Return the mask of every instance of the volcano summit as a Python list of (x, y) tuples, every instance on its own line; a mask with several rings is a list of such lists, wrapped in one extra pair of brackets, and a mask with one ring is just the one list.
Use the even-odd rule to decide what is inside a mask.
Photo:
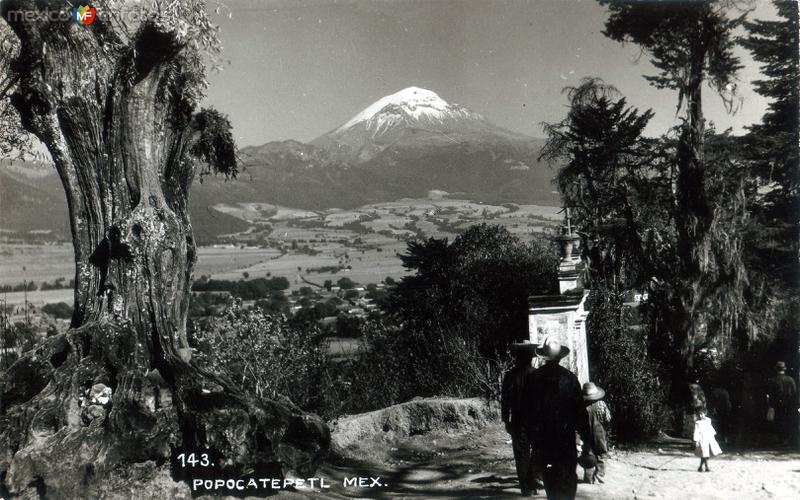
[(532, 139), (493, 125), (481, 115), (463, 106), (449, 103), (432, 91), (417, 87), (409, 87), (377, 100), (341, 126), (311, 142), (315, 145), (321, 147), (338, 160), (354, 162), (366, 161), (393, 147), (412, 148), (439, 146), (468, 143), (492, 144), (514, 142), (528, 142)]

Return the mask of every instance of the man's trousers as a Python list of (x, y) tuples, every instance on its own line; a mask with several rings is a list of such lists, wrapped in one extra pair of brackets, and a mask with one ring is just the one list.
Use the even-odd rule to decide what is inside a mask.
[(577, 487), (576, 462), (569, 463), (559, 462), (544, 464), (542, 472), (544, 486), (547, 500), (574, 500), (576, 495)]
[(522, 494), (527, 494), (535, 490), (536, 480), (535, 475), (535, 464), (531, 442), (523, 430), (518, 430), (511, 434), (512, 440), (512, 445), (516, 468)]

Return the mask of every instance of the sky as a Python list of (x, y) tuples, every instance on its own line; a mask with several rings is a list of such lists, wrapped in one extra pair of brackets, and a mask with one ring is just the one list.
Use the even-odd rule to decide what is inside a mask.
[[(291, 139), (309, 141), (335, 128), (379, 98), (413, 85), (431, 90), (447, 101), (464, 105), (504, 128), (536, 137), (544, 137), (540, 123), (561, 121), (567, 112), (563, 87), (576, 84), (585, 76), (596, 76), (617, 87), (633, 107), (652, 108), (656, 114), (645, 133), (658, 136), (676, 124), (677, 93), (651, 87), (641, 76), (656, 72), (635, 45), (622, 45), (601, 35), (606, 12), (595, 0), (344, 0), (224, 0), (218, 15), (211, 15), (221, 28), (224, 70), (210, 74), (206, 102), (231, 117), (238, 146), (257, 145), (270, 141)], [(746, 50), (736, 50), (746, 68), (739, 73), (739, 111), (728, 115), (721, 100), (706, 88), (703, 102), (705, 115), (720, 129), (730, 128), (740, 134), (746, 126), (760, 120), (768, 102), (752, 90), (750, 82), (759, 76), (758, 67)], [(771, 18), (775, 15), (769, 2), (758, 1), (751, 17)]]

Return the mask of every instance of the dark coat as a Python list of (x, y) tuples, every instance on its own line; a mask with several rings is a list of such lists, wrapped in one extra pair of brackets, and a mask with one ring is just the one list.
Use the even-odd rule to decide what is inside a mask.
[(611, 417), (610, 412), (603, 401), (597, 401), (587, 406), (587, 410), (589, 421), (590, 432), (592, 436), (592, 447), (596, 455), (608, 454), (608, 449), (606, 427), (610, 425)]
[(530, 374), (526, 384), (534, 397), (528, 399), (529, 408), (527, 412), (533, 441), (543, 465), (556, 463), (574, 466), (577, 462), (577, 456), (575, 436), (576, 430), (584, 443), (591, 447), (592, 439), (589, 429), (588, 417), (581, 391), (581, 386), (576, 376), (567, 369), (554, 362), (549, 362)]
[(776, 412), (789, 414), (793, 411), (797, 403), (797, 389), (794, 381), (790, 376), (780, 373), (772, 377), (768, 382), (768, 387), (769, 403), (771, 407), (775, 408)]
[(525, 385), (527, 377), (535, 370), (531, 365), (526, 366), (516, 366), (505, 373), (502, 383), (501, 400), (501, 416), (504, 423), (511, 430), (515, 432), (520, 430), (526, 420), (524, 413), (526, 409), (526, 398), (532, 397), (526, 389)]

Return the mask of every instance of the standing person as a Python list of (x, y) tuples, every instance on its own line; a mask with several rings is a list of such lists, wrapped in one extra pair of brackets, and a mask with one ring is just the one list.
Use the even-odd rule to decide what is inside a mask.
[(534, 370), (532, 363), (536, 346), (528, 341), (511, 344), (510, 348), (514, 359), (514, 367), (505, 374), (502, 382), (501, 403), (501, 416), (506, 430), (511, 437), (516, 469), (522, 495), (529, 496), (536, 493), (535, 465), (532, 458), (532, 445), (530, 437), (525, 427), (526, 421), (525, 413), (527, 406), (527, 401), (532, 395), (527, 389), (526, 382)]
[(796, 412), (797, 390), (796, 384), (792, 378), (785, 374), (786, 368), (786, 364), (782, 361), (778, 361), (775, 366), (776, 374), (768, 381), (767, 390), (767, 401), (769, 409), (774, 413), (773, 428), (777, 441), (779, 445), (789, 445), (794, 432), (792, 423)]
[(704, 411), (699, 411), (696, 416), (693, 439), (695, 448), (695, 453), (701, 460), (698, 468), (698, 472), (702, 472), (705, 465), (705, 472), (709, 472), (708, 461), (709, 458), (721, 454), (722, 452), (715, 438), (716, 433), (713, 427), (711, 420), (706, 415)]
[(583, 387), (583, 398), (586, 405), (589, 422), (589, 427), (592, 438), (592, 446), (596, 459), (596, 463), (594, 467), (584, 469), (584, 482), (595, 484), (595, 482), (604, 483), (605, 471), (605, 464), (608, 458), (608, 449), (606, 428), (610, 425), (611, 419), (611, 413), (604, 401), (601, 401), (605, 395), (605, 391), (591, 382), (587, 382)]
[(529, 430), (533, 433), (538, 465), (541, 471), (547, 498), (551, 500), (575, 499), (577, 484), (576, 469), (578, 461), (575, 444), (577, 431), (582, 441), (583, 455), (588, 455), (591, 445), (588, 418), (582, 395), (581, 386), (576, 376), (567, 369), (559, 365), (559, 361), (569, 353), (569, 349), (561, 345), (557, 338), (547, 337), (536, 350), (537, 354), (545, 359), (545, 364), (530, 375), (529, 389), (537, 396), (531, 403)]

